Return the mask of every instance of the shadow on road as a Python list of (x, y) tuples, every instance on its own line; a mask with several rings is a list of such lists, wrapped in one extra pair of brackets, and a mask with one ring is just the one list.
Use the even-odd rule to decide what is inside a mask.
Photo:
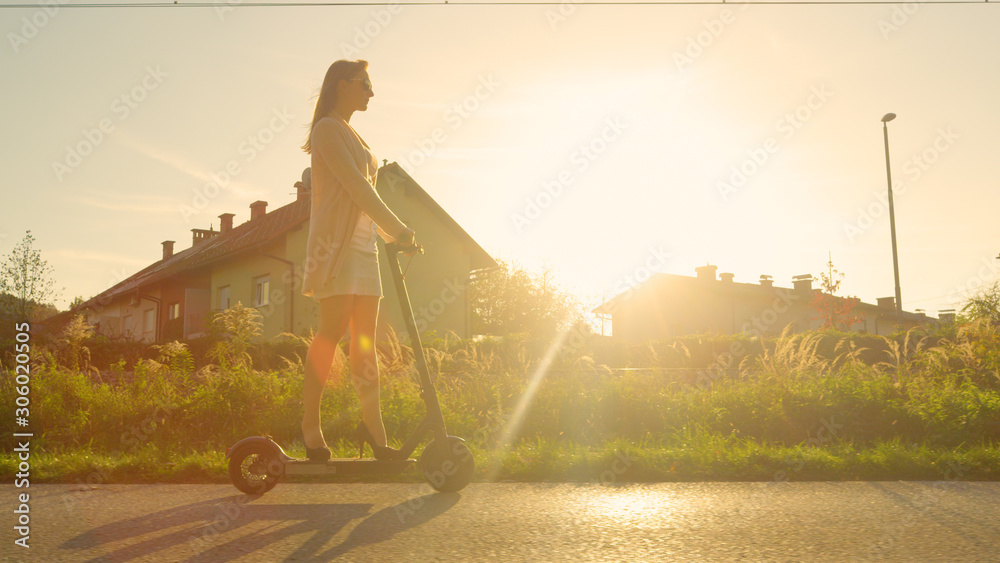
[[(279, 558), (329, 560), (358, 547), (388, 540), (401, 531), (418, 526), (443, 513), (457, 503), (460, 494), (431, 494), (402, 502), (369, 515), (373, 504), (253, 504), (261, 495), (237, 495), (207, 500), (97, 527), (64, 542), (62, 548), (92, 555), (91, 561), (126, 561), (159, 553), (169, 553), (182, 544), (197, 552), (187, 561), (228, 561), (261, 550), (266, 557), (274, 555), (266, 552), (267, 547), (291, 536), (303, 535), (306, 539), (294, 552)], [(325, 545), (350, 522), (358, 519), (363, 519), (340, 545), (321, 553)], [(102, 551), (101, 546), (110, 547), (121, 542), (130, 543), (112, 551)], [(251, 525), (251, 529), (240, 532), (240, 528)]]
[[(310, 559), (326, 561), (334, 559), (357, 547), (389, 540), (399, 532), (419, 526), (445, 512), (456, 504), (461, 497), (460, 493), (434, 493), (406, 501), (379, 511), (358, 524), (343, 543), (325, 552), (318, 554)], [(299, 549), (292, 557), (311, 555)]]

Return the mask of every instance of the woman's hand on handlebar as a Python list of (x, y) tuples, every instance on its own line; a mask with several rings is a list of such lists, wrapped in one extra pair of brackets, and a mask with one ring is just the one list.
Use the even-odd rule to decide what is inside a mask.
[(401, 249), (404, 255), (411, 256), (418, 253), (423, 254), (423, 247), (415, 241), (415, 234), (413, 230), (414, 229), (406, 228), (395, 241)]
[(394, 242), (398, 244), (399, 246), (404, 247), (410, 246), (414, 244), (414, 237), (415, 233), (413, 229), (407, 227), (395, 238)]
[(404, 256), (412, 256), (416, 254), (423, 254), (424, 252), (422, 245), (411, 240), (410, 244), (406, 245), (402, 245), (402, 252)]

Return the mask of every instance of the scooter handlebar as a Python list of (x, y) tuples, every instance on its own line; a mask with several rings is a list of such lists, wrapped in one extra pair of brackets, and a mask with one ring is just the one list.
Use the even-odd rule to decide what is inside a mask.
[(386, 249), (389, 254), (401, 253), (408, 256), (411, 256), (415, 254), (424, 254), (423, 246), (418, 243), (405, 245), (396, 242), (386, 244)]

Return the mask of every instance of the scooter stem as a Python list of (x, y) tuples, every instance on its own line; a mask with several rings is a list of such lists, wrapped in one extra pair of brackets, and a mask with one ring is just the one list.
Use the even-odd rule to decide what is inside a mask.
[(425, 420), (433, 429), (436, 438), (440, 438), (443, 445), (447, 435), (445, 424), (436, 393), (430, 377), (418, 330), (416, 326), (408, 294), (400, 267), (398, 257), (399, 253), (414, 249), (409, 246), (404, 247), (396, 243), (387, 243), (385, 246), (391, 273), (395, 284), (402, 313), (411, 342), (421, 383), (421, 394), (427, 409)]

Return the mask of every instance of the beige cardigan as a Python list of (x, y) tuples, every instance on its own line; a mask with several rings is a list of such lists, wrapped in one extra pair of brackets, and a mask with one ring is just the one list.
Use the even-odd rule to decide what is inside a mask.
[(347, 122), (335, 117), (326, 117), (317, 122), (311, 131), (311, 207), (309, 232), (303, 270), (302, 295), (311, 296), (338, 274), (345, 255), (342, 251), (353, 236), (361, 211), (365, 212), (375, 223), (381, 236), (389, 242), (401, 235), (407, 228), (386, 205), (375, 190), (378, 162), (368, 146)]

